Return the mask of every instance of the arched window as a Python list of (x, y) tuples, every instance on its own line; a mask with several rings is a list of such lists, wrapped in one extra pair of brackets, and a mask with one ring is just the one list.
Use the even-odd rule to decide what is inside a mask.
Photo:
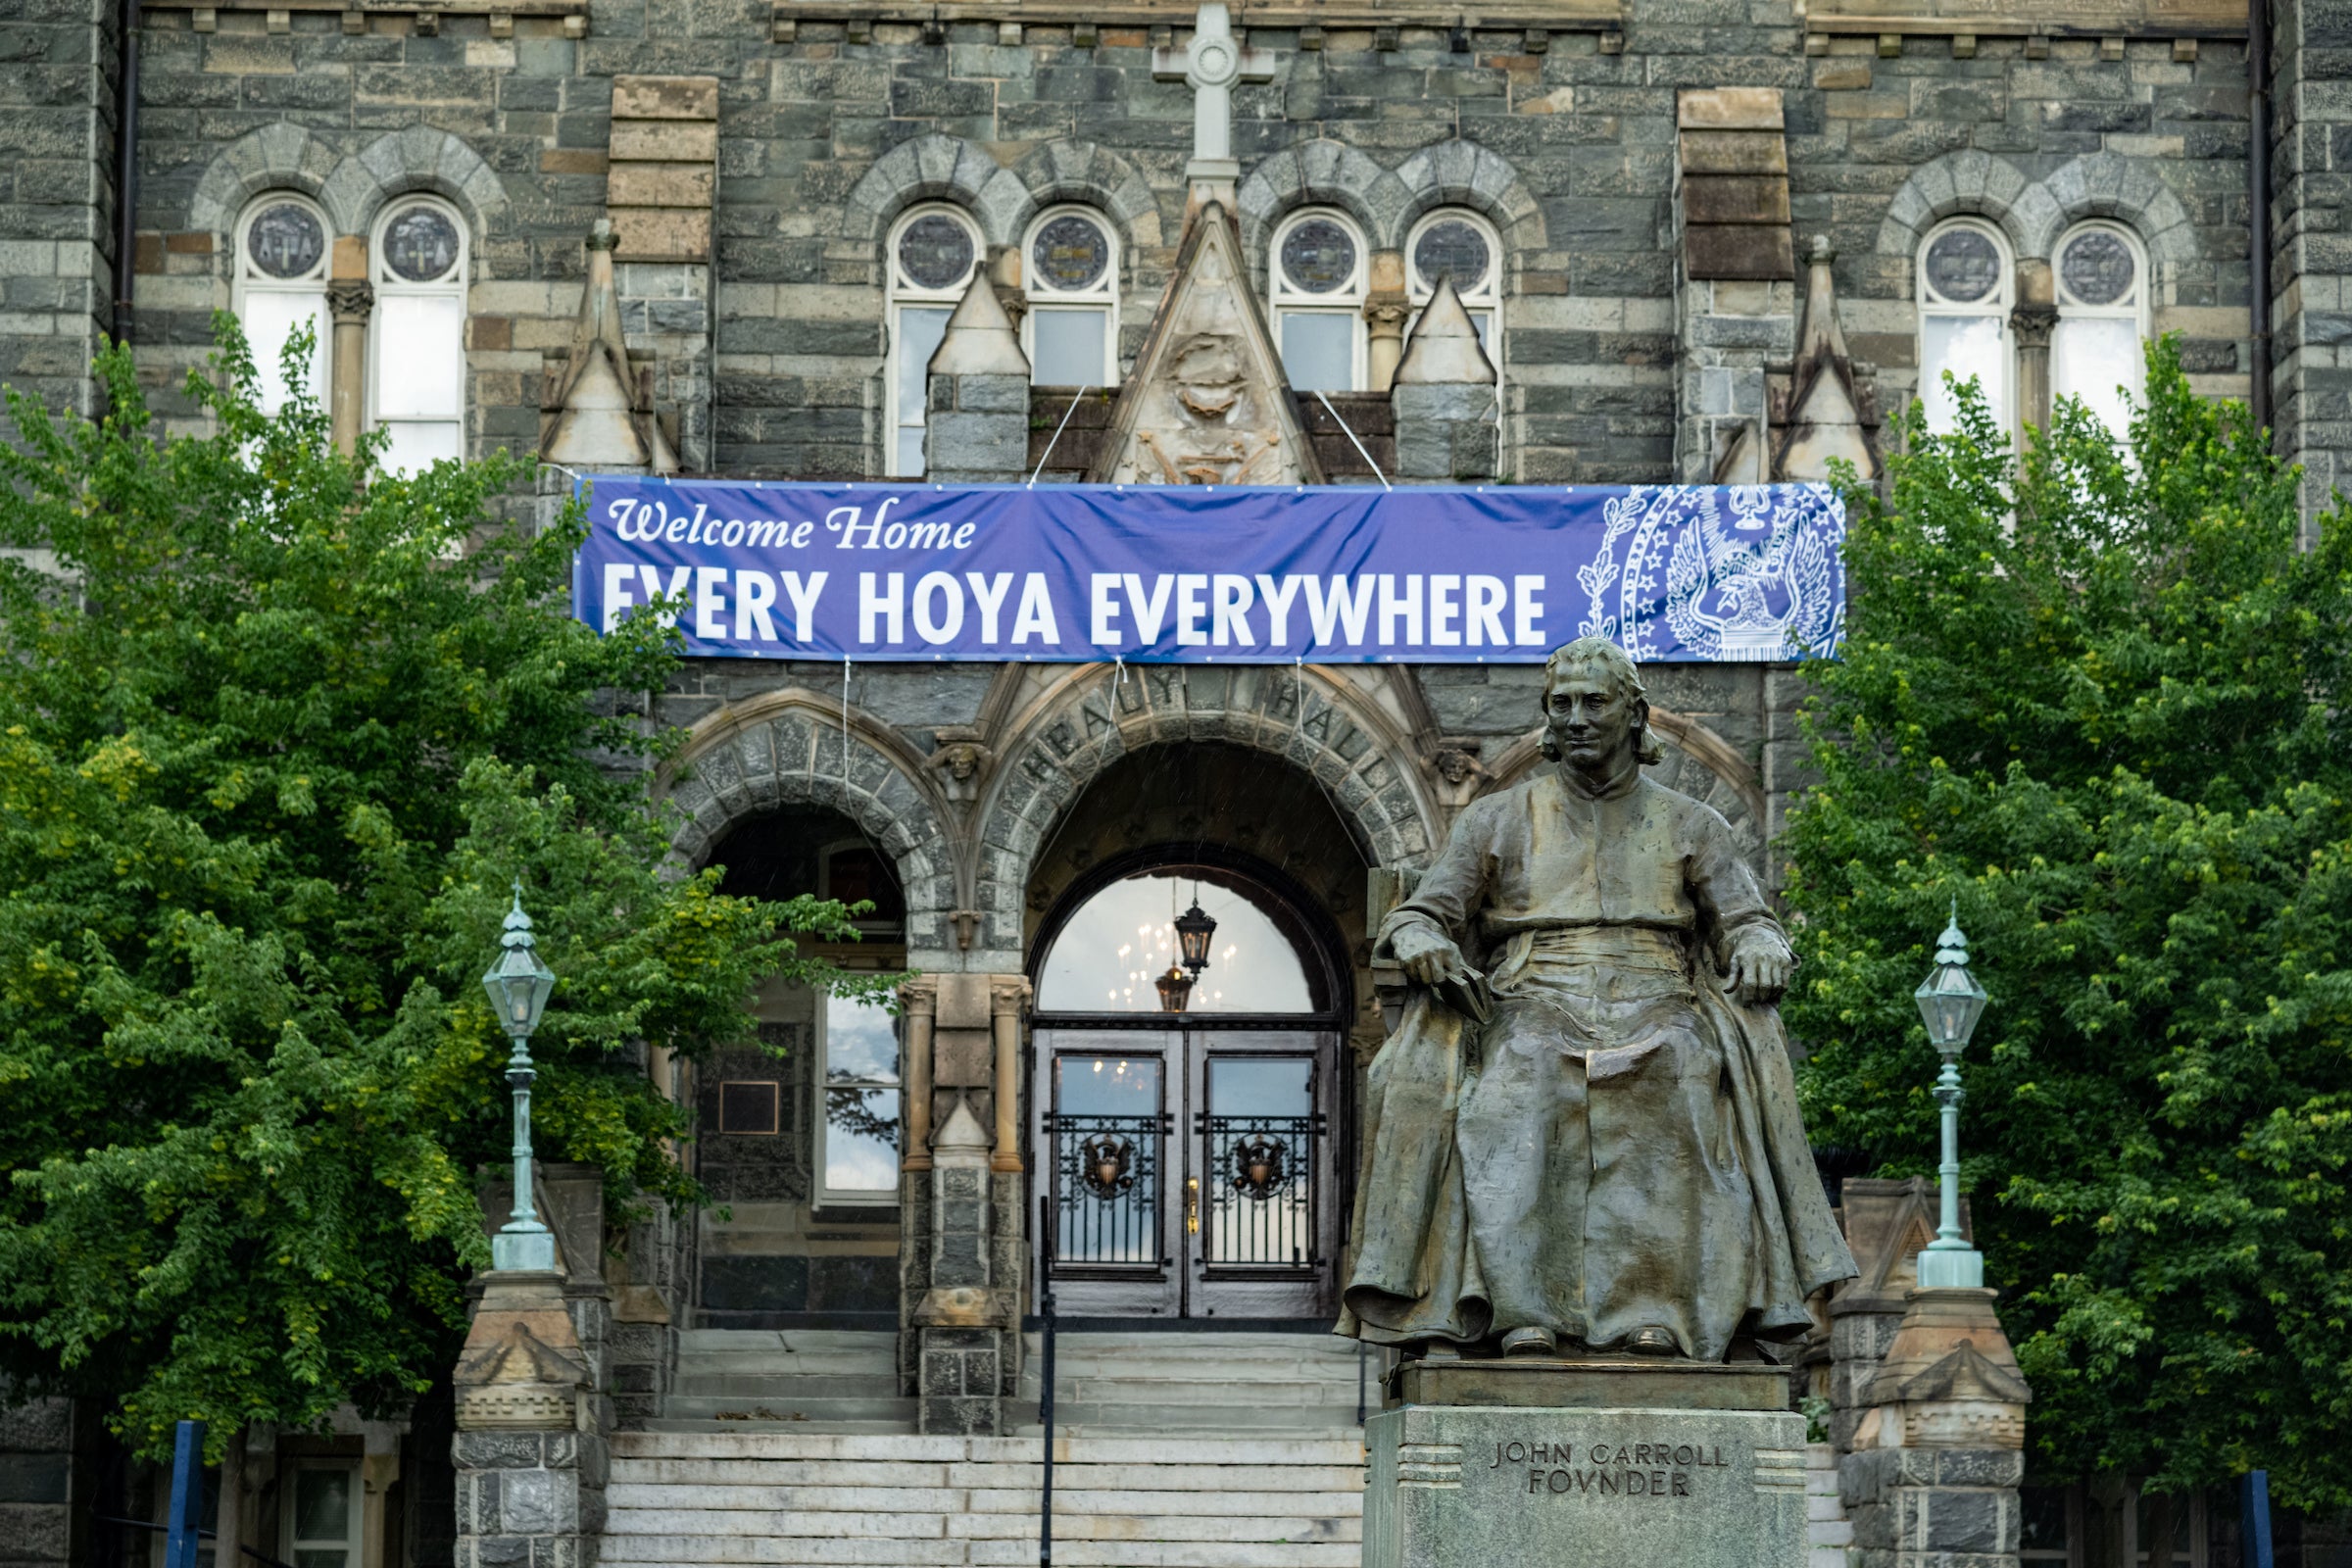
[(1038, 1008), (1050, 1012), (1158, 1012), (1162, 1004), (1155, 983), (1181, 956), (1175, 923), (1195, 901), (1216, 923), (1205, 964), (1188, 996), (1187, 1013), (1301, 1013), (1315, 1010), (1312, 986), (1295, 935), (1286, 928), (1286, 917), (1261, 891), (1240, 877), (1202, 878), (1188, 870), (1162, 869), (1131, 876), (1103, 887), (1075, 911), (1054, 940), (1039, 981)]
[(890, 234), (886, 417), (890, 434), (886, 467), (890, 477), (913, 477), (924, 473), (923, 433), (927, 396), (926, 367), (942, 340), (950, 318), (984, 255), (981, 235), (972, 220), (957, 209), (937, 205), (916, 208), (903, 217)]
[(2014, 426), (2009, 320), (2014, 301), (2014, 270), (2008, 246), (1996, 228), (1981, 220), (1964, 219), (1945, 223), (1933, 231), (1920, 251), (1917, 300), (1920, 315), (1919, 390), (1931, 431), (1948, 432), (1957, 426), (1958, 400), (1942, 379), (1947, 370), (1957, 383), (1977, 378), (1997, 427), (2005, 432)]
[(1410, 303), (1417, 314), (1434, 296), (1440, 277), (1449, 278), (1478, 330), (1490, 361), (1500, 366), (1497, 334), (1502, 265), (1500, 245), (1493, 227), (1479, 215), (1459, 208), (1442, 208), (1424, 216), (1409, 235), (1405, 251)]
[(2078, 226), (2062, 238), (2056, 250), (2055, 279), (2059, 318), (2050, 345), (2052, 397), (2081, 399), (2118, 437), (2128, 434), (2131, 410), (2126, 395), (2136, 400), (2143, 388), (2142, 343), (2147, 329), (2147, 267), (2137, 238), (2115, 224), (2094, 222)]
[(1366, 351), (1363, 313), (1367, 287), (1367, 251), (1360, 232), (1347, 216), (1329, 209), (1308, 209), (1290, 216), (1274, 232), (1270, 271), (1276, 334), (1289, 381), (1299, 391), (1352, 391), (1364, 386)]
[(390, 435), (382, 460), (388, 471), (406, 473), (463, 454), (466, 260), (466, 226), (453, 208), (429, 197), (392, 203), (378, 222), (371, 247), (374, 301), (370, 334), (369, 420)]
[(1108, 386), (1116, 383), (1118, 257), (1111, 229), (1098, 215), (1082, 209), (1064, 208), (1043, 214), (1031, 227), (1024, 251), (1028, 312), (1024, 324), (1024, 345), (1032, 363), (1032, 382), (1044, 386)]
[(326, 299), (330, 232), (323, 213), (305, 197), (274, 191), (257, 198), (244, 213), (236, 230), (234, 306), (260, 375), (262, 409), (273, 413), (282, 405), (289, 390), (280, 369), (280, 356), (289, 337), (307, 323), (317, 340), (310, 362), (309, 391), (322, 404), (326, 401), (332, 337)]

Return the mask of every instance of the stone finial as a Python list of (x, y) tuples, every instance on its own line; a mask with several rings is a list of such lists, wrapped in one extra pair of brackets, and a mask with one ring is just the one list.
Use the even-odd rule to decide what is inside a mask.
[(1476, 328), (1449, 278), (1441, 278), (1431, 302), (1425, 307), (1395, 377), (1395, 385), (1433, 384), (1494, 384), (1498, 377), (1485, 351)]
[(1835, 250), (1826, 236), (1815, 235), (1808, 249), (1806, 288), (1796, 355), (1788, 379), (1785, 404), (1778, 404), (1771, 477), (1786, 480), (1827, 480), (1833, 461), (1850, 462), (1863, 479), (1876, 478), (1879, 468), (1868, 411), (1875, 400), (1852, 361), (1839, 325), (1834, 275)]
[(1030, 376), (1030, 362), (1022, 352), (1016, 330), (985, 273), (977, 271), (951, 318), (939, 346), (927, 365), (928, 373), (935, 376), (995, 375)]
[(1861, 1394), (1861, 1403), (1873, 1407), (1856, 1432), (1854, 1446), (2013, 1448), (2022, 1446), (2025, 1405), (2034, 1398), (1993, 1307), (1994, 1291), (1982, 1288), (1947, 1288), (1911, 1291), (1901, 1323), (1882, 1364)]
[(1807, 259), (1807, 287), (1796, 355), (1800, 361), (1825, 354), (1842, 360), (1849, 356), (1838, 321), (1834, 283), (1834, 265), (1838, 254), (1827, 235), (1816, 235), (1811, 238)]
[(586, 239), (587, 272), (567, 365), (567, 381), (558, 405), (559, 411), (542, 446), (542, 456), (550, 463), (610, 469), (646, 469), (656, 473), (677, 472), (679, 466), (650, 410), (641, 406), (620, 322), (613, 260), (615, 237), (610, 220), (599, 219)]

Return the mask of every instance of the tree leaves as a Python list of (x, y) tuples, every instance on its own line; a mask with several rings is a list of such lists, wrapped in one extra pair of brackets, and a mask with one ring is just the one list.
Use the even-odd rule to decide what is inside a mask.
[(850, 910), (811, 899), (769, 905), (717, 894), (716, 875), (667, 876), (664, 823), (645, 804), (644, 769), (675, 747), (613, 696), (658, 690), (674, 665), (676, 638), (643, 615), (601, 638), (565, 614), (571, 555), (585, 527), (576, 503), (534, 528), (520, 465), (503, 456), (401, 477), (332, 450), (324, 413), (304, 397), (266, 416), (234, 323), (222, 319), (221, 353), (185, 389), (212, 433), (162, 440), (122, 350), (98, 361), (112, 410), (102, 421), (59, 420), (10, 392), (21, 446), (0, 455), (16, 502), (1, 514), (0, 612), (0, 1375), (106, 1399), (133, 1446), (160, 1452), (178, 1418), (208, 1419), (218, 1442), (247, 1420), (314, 1423), (341, 1404), (395, 1408), (448, 1368), (464, 1324), (462, 1279), (488, 1260), (473, 1173), (507, 1147), (506, 1047), (479, 988), (516, 876), (559, 982), (534, 1045), (539, 1152), (602, 1166), (615, 1204), (699, 1196), (668, 1151), (687, 1125), (646, 1079), (648, 1042), (693, 1054), (747, 1036), (746, 995), (766, 974), (874, 993), (892, 977), (848, 977), (797, 952), (788, 932), (854, 941)]
[(1936, 437), (1912, 424), (1883, 496), (1848, 487), (1851, 630), (1842, 662), (1807, 666), (1819, 692), (1805, 714), (1820, 781), (1795, 809), (1787, 843), (1803, 968), (1789, 1004), (1792, 1026), (1813, 1048), (1799, 1084), (1814, 1138), (1870, 1152), (1889, 1175), (1932, 1170), (1936, 1108), (1923, 1093), (1936, 1064), (1908, 1000), (1952, 898), (1992, 999), (1970, 1054), (1961, 1140), (1980, 1242), (2036, 1397), (2028, 1426), (2041, 1469), (2058, 1476), (2120, 1468), (2173, 1491), (2266, 1467), (2281, 1499), (2306, 1508), (2352, 1503), (2331, 1440), (2352, 1414), (2352, 923), (2351, 532), (2335, 512), (2298, 548), (2297, 474), (2273, 459), (2239, 407), (2195, 396), (2169, 342), (2150, 347), (2147, 400), (2123, 443), (2071, 403), (2019, 459), (1970, 395), (1959, 432)]

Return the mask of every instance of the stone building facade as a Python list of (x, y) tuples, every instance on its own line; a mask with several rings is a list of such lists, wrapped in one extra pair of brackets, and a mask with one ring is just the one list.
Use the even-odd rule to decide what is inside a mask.
[[(1232, 80), (1207, 118), (1200, 14), (1152, 0), (900, 5), (815, 0), (17, 0), (0, 23), (0, 380), (55, 406), (97, 407), (89, 357), (113, 334), (171, 417), (223, 310), (267, 343), (309, 321), (339, 440), (382, 428), (397, 462), (508, 447), (566, 464), (749, 478), (1087, 479), (1143, 464), (1144, 382), (1184, 380), (1153, 328), (1191, 299), (1227, 318), (1275, 467), (1159, 475), (1311, 482), (1744, 483), (1875, 466), (1892, 414), (1949, 369), (1977, 373), (2013, 423), (2040, 423), (2058, 392), (2100, 394), (2145, 335), (2173, 332), (2201, 390), (2253, 401), (2321, 501), (2352, 448), (2344, 338), (2342, 9), (2331, 0), (2086, 0), (2061, 8), (1920, 0), (1513, 0), (1474, 12), (1275, 2), (1231, 17)], [(1355, 1083), (1383, 1035), (1382, 970), (1366, 935), (1464, 805), (1534, 767), (1538, 670), (1523, 665), (1151, 667), (695, 661), (659, 707), (691, 740), (656, 786), (678, 810), (681, 861), (727, 864), (738, 887), (873, 899), (871, 930), (843, 959), (913, 972), (889, 1060), (851, 1057), (857, 1023), (804, 993), (758, 998), (764, 1050), (648, 1069), (699, 1110), (698, 1169), (725, 1213), (565, 1240), (565, 1269), (484, 1316), (532, 1340), (470, 1350), (451, 1417), (390, 1437), (366, 1425), (256, 1457), (254, 1470), (401, 1452), (367, 1565), (568, 1561), (603, 1516), (603, 1429), (762, 1416), (757, 1398), (687, 1386), (681, 1341), (715, 1331), (887, 1335), (886, 1418), (935, 1433), (1009, 1432), (1023, 1421), (1023, 1356), (1052, 1228), (1057, 1063), (1108, 1064), (1113, 1019), (1057, 999), (1056, 953), (1090, 976), (1126, 974), (1087, 923), (1138, 878), (1212, 891), (1298, 951), (1289, 1043), (1251, 1048), (1308, 1072), (1328, 1203), (1350, 1179)], [(1771, 875), (1771, 844), (1801, 770), (1791, 666), (1745, 662), (1647, 669), (1670, 782), (1717, 806)], [(0, 1475), (39, 1474), (0, 1504), (44, 1543), (24, 1561), (114, 1561), (70, 1515), (98, 1460), (64, 1415), (0, 1425)], [(1337, 1246), (1306, 1236), (1294, 1290), (1220, 1298), (1204, 1280), (1152, 1298), (1075, 1268), (1064, 1296), (1107, 1322), (1226, 1310), (1252, 1323), (1325, 1314)], [(1835, 1442), (1852, 1447), (1903, 1312), (1899, 1241), (1818, 1348)], [(1971, 1473), (2010, 1500), (1968, 1501), (1972, 1561), (2016, 1560), (2015, 1446)], [(467, 1422), (505, 1383), (568, 1390), (575, 1430)], [(2086, 1544), (2078, 1494), (2028, 1559), (2128, 1564), (2131, 1522)], [(1209, 1116), (1214, 1032), (1152, 1055), (1171, 1102)], [(1856, 1471), (1856, 1509), (1936, 1489), (1943, 1461), (1871, 1460)], [(286, 1556), (285, 1506), (254, 1491), (247, 1529)], [(432, 1467), (454, 1422), (460, 1473)]]

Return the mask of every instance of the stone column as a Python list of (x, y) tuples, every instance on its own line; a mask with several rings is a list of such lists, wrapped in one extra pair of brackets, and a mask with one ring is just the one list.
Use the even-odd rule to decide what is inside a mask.
[(935, 1141), (932, 1172), (930, 1286), (916, 1311), (920, 1431), (929, 1434), (996, 1434), (1002, 1426), (1003, 1341), (1010, 1325), (1000, 1292), (992, 1289), (992, 1215), (989, 1139), (966, 1102), (960, 1096)]
[(1410, 313), (1402, 252), (1383, 249), (1370, 256), (1367, 300), (1363, 313), (1368, 325), (1368, 380), (1371, 391), (1390, 391), (1403, 352), (1403, 334)]
[(367, 327), (372, 305), (372, 288), (365, 277), (335, 279), (328, 285), (327, 296), (332, 322), (330, 400), (330, 429), (336, 450), (351, 456), (364, 423)]
[(595, 1416), (589, 1361), (566, 1306), (563, 1273), (490, 1272), (454, 1378), (457, 1436), (453, 1446), (458, 1497), (457, 1568), (571, 1568), (593, 1561), (596, 1538), (601, 1534), (606, 1464), (605, 1440)]
[(399, 1479), (400, 1459), (396, 1445), (385, 1451), (372, 1451), (379, 1435), (371, 1425), (368, 1440), (371, 1450), (364, 1455), (360, 1471), (363, 1489), (363, 1516), (360, 1568), (400, 1568), (387, 1556), (387, 1493)]
[(2020, 424), (2042, 430), (2048, 426), (2054, 403), (2050, 369), (2050, 344), (2058, 320), (2052, 273), (2047, 262), (2027, 261), (2017, 264), (2016, 276), (2019, 303), (2012, 312), (2011, 322), (2017, 350)]
[(994, 1172), (1018, 1174), (1025, 1168), (1020, 1150), (1019, 1116), (1019, 1055), (1021, 1020), (1031, 995), (1031, 986), (1025, 976), (994, 976), (990, 986), (991, 1020), (994, 1048), (993, 1077), (995, 1144), (991, 1166)]
[(904, 1023), (902, 1074), (906, 1123), (901, 1170), (910, 1174), (931, 1170), (931, 1141), (934, 1027), (937, 999), (937, 981), (928, 977), (917, 977), (899, 988)]
[(943, 483), (1017, 482), (1027, 476), (1030, 364), (987, 275), (976, 273), (929, 364), (928, 396), (924, 444), (926, 478)]
[(1473, 483), (1493, 480), (1497, 474), (1496, 374), (1482, 346), (1475, 327), (1446, 279), (1426, 308), (1408, 353), (1396, 370), (1392, 394), (1398, 483)]
[(2032, 1397), (1993, 1308), (1994, 1291), (1981, 1288), (1914, 1289), (1884, 1365), (1863, 1394), (1870, 1409), (1853, 1435), (1854, 1450), (1840, 1460), (1839, 1491), (1854, 1529), (1853, 1568), (1941, 1568), (1959, 1562), (1989, 1568), (2018, 1563), (2025, 1405)]

